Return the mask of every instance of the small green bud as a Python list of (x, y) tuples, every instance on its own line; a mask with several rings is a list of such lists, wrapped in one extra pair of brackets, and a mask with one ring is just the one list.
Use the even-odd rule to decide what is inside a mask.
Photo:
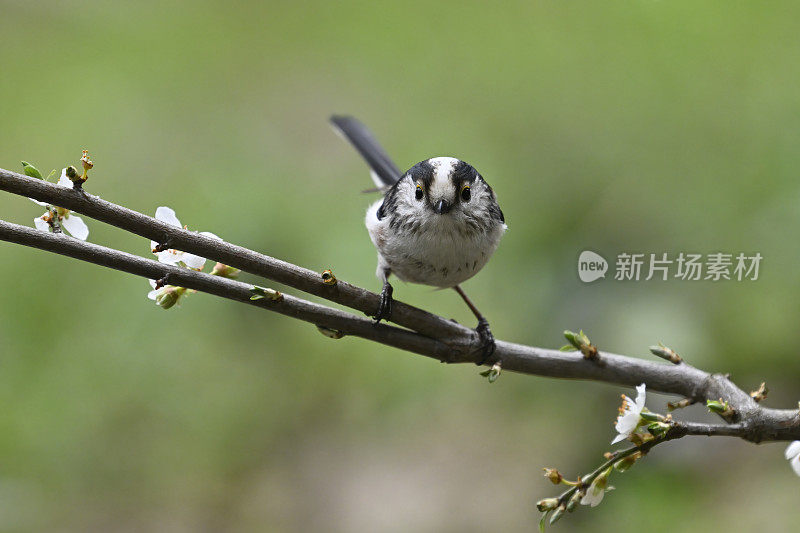
[(554, 511), (550, 518), (549, 523), (551, 525), (552, 525), (556, 522), (564, 515), (566, 508), (566, 506), (562, 504)]
[(250, 300), (258, 300), (266, 298), (275, 301), (279, 301), (283, 300), (283, 294), (278, 291), (268, 288), (261, 287), (257, 286), (253, 286), (250, 290), (251, 295)]
[(714, 400), (707, 400), (707, 407), (710, 411), (723, 416), (728, 416), (734, 413), (727, 401), (724, 401), (720, 398), (718, 401)]
[(581, 343), (580, 343), (578, 334), (569, 330), (565, 330), (563, 334), (566, 339), (574, 348), (579, 349), (581, 348)]
[(537, 509), (541, 512), (545, 512), (550, 511), (556, 508), (559, 504), (559, 500), (556, 498), (548, 498), (540, 500), (536, 503)]
[(77, 170), (74, 166), (69, 166), (68, 168), (67, 166), (65, 173), (68, 179), (69, 179), (74, 182), (82, 180)]
[(614, 464), (614, 468), (620, 472), (624, 472), (634, 465), (637, 461), (643, 457), (642, 452), (638, 451), (618, 461)]
[(682, 358), (676, 353), (671, 349), (660, 343), (658, 345), (650, 346), (649, 350), (655, 355), (671, 362), (674, 364), (678, 364), (682, 362)]
[(210, 273), (210, 274), (228, 279), (234, 279), (238, 277), (241, 271), (233, 267), (217, 262)]
[(767, 397), (768, 392), (768, 388), (766, 386), (765, 382), (762, 382), (757, 390), (749, 392), (751, 397), (752, 397), (754, 401), (759, 402), (763, 400)]
[(24, 174), (30, 177), (38, 179), (43, 179), (43, 178), (39, 170), (28, 162), (22, 161), (22, 163)]
[(156, 297), (156, 304), (163, 309), (167, 310), (171, 308), (176, 304), (177, 304), (181, 296), (185, 293), (186, 289), (181, 287), (168, 286), (165, 291)]
[(640, 418), (648, 422), (656, 422), (661, 421), (664, 417), (661, 415), (647, 411), (642, 411), (640, 414)]
[[(581, 330), (577, 333), (568, 330), (564, 330), (564, 335), (568, 342), (583, 354), (586, 359), (598, 360), (598, 351), (596, 346), (592, 345), (587, 335)], [(561, 349), (565, 350), (566, 346)]]
[(662, 422), (653, 422), (647, 426), (648, 431), (655, 437), (660, 437), (664, 435), (669, 430), (671, 426), (669, 424)]
[(567, 503), (566, 508), (567, 512), (573, 512), (574, 510), (580, 502), (584, 495), (579, 489), (572, 495)]
[(484, 371), (479, 374), (482, 376), (487, 377), (489, 383), (494, 383), (498, 378), (502, 370), (500, 362), (496, 362), (489, 370)]

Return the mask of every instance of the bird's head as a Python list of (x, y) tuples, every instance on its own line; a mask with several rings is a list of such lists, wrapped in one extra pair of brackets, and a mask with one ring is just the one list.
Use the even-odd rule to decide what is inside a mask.
[(467, 224), (473, 223), (483, 227), (493, 223), (504, 223), (502, 212), (499, 208), (493, 190), (470, 164), (452, 157), (435, 157), (418, 163), (406, 172), (398, 183), (391, 200), (397, 207), (398, 214), (422, 216), (432, 222), (450, 220)]

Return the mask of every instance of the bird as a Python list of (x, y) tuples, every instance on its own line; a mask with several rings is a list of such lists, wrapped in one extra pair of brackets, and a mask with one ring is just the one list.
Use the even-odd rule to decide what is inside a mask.
[(335, 115), (330, 118), (333, 129), (354, 147), (367, 163), (377, 191), (384, 195), (367, 209), (365, 224), (378, 255), (377, 276), (382, 283), (379, 306), (373, 316), (376, 324), (391, 317), (393, 288), (389, 281), (391, 274), (403, 281), (446, 289), (452, 288), (459, 294), (478, 321), (476, 331), (481, 342), (475, 364), (484, 365), (495, 351), (495, 340), (488, 322), (460, 286), (483, 268), (497, 248), (507, 226), (495, 193), (480, 173), (469, 163), (455, 157), (432, 157), (419, 162), (403, 173), (387, 154), (370, 130), (355, 117)]

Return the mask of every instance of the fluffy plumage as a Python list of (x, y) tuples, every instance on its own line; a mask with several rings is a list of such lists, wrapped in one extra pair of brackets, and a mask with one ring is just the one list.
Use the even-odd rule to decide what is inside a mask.
[[(418, 163), (406, 173), (388, 190), (383, 199), (374, 203), (367, 211), (365, 223), (373, 243), (378, 251), (378, 277), (384, 281), (391, 272), (401, 280), (444, 288), (454, 287), (475, 275), (487, 262), (496, 249), (506, 228), (504, 218), (491, 188), (471, 165), (454, 158), (438, 157)], [(448, 206), (445, 212), (437, 213), (436, 206), (441, 202)], [(464, 186), (469, 188), (468, 200), (464, 200), (461, 193)], [(417, 188), (422, 190), (422, 197), (418, 199)]]
[(365, 223), (371, 239), (378, 251), (377, 276), (385, 283), (390, 274), (395, 274), (401, 280), (443, 288), (454, 287), (476, 274), (487, 262), (496, 249), (506, 228), (504, 217), (491, 188), (477, 171), (468, 163), (452, 157), (435, 157), (416, 164), (402, 175), (372, 134), (362, 123), (351, 117), (334, 116), (331, 120), (338, 132), (353, 145), (369, 164), (375, 182), (385, 197), (368, 207)]

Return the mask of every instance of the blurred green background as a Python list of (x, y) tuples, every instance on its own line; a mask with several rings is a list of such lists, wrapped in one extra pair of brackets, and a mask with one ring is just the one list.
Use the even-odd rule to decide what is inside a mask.
[[(663, 340), (698, 367), (729, 373), (748, 390), (767, 380), (771, 407), (796, 406), (800, 368), (794, 340), (800, 313), (798, 302), (800, 122), (800, 5), (794, 2), (609, 1), (489, 3), (439, 2), (94, 2), (0, 1), (0, 166), (19, 171), (22, 158), (46, 171), (75, 163), (87, 147), (95, 163), (88, 190), (146, 214), (168, 204), (191, 229), (212, 231), (229, 241), (377, 290), (374, 251), (363, 227), (363, 211), (374, 198), (358, 192), (370, 185), (365, 165), (325, 124), (331, 112), (352, 113), (369, 124), (402, 168), (433, 155), (454, 155), (472, 162), (496, 189), (510, 228), (492, 262), (465, 287), (488, 317), (498, 338), (558, 348), (563, 328), (584, 328), (603, 349), (649, 358), (645, 347)], [(167, 313), (146, 299), (146, 280), (14, 245), (0, 242), (0, 530), (4, 531), (446, 531), (528, 531), (536, 529), (534, 501), (557, 492), (541, 475), (542, 466), (555, 466), (571, 477), (598, 464), (611, 439), (621, 387), (505, 374), (491, 387), (472, 365), (449, 366), (354, 338), (331, 341), (307, 324), (205, 295), (193, 295)], [(555, 526), (558, 530), (687, 531), (788, 530), (798, 522), (797, 479), (783, 458), (784, 445), (695, 438), (665, 445), (611, 483), (617, 487), (598, 508), (575, 513)], [(579, 282), (575, 269), (577, 255), (587, 247), (612, 259), (618, 252), (760, 252), (764, 259), (756, 282)], [(395, 283), (395, 297), (469, 324), (473, 318), (453, 292)], [(149, 256), (148, 241), (90, 220), (90, 241)], [(24, 198), (0, 194), (0, 218), (28, 225), (42, 210)], [(662, 411), (666, 397), (650, 395), (648, 406)], [(684, 415), (705, 420), (702, 408), (692, 408)]]

